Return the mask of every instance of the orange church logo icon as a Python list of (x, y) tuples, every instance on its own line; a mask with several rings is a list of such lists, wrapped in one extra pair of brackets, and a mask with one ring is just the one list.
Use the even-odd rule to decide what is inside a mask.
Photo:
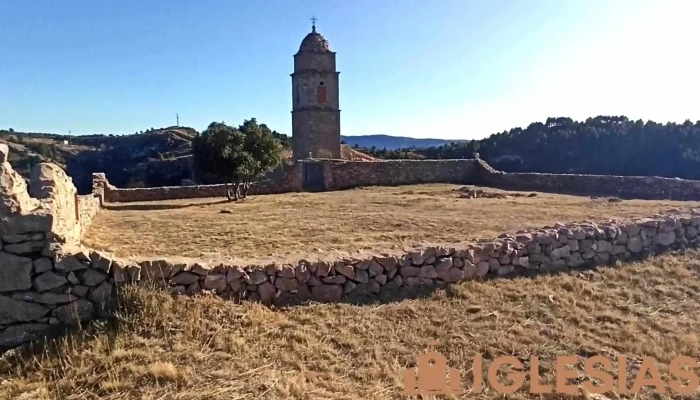
[(434, 349), (436, 342), (431, 340), (430, 345), (430, 350), (419, 357), (417, 363), (417, 368), (409, 368), (404, 373), (404, 394), (409, 395), (445, 395), (462, 393), (460, 374), (459, 370), (448, 368), (446, 358)]

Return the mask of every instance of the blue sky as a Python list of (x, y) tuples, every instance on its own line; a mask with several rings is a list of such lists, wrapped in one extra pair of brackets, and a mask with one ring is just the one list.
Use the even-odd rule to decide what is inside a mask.
[(700, 120), (700, 2), (675, 0), (275, 0), (198, 0), (184, 1), (129, 0), (111, 1), (77, 0), (0, 0), (0, 127), (33, 132), (120, 134), (173, 125), (179, 112), (181, 124), (202, 131), (212, 120), (236, 124), (252, 116), (281, 132), (291, 134), (291, 87), (292, 57), (310, 27), (310, 16), (316, 15), (318, 31), (326, 36), (337, 55), (343, 135), (381, 134), (458, 139), (481, 138), (495, 132), (561, 115), (581, 119), (599, 114), (664, 121)]

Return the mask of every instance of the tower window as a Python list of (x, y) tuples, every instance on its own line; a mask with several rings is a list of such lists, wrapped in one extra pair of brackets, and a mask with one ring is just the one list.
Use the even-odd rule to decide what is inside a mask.
[(323, 86), (324, 84), (324, 83), (322, 80), (320, 83), (320, 86)]
[(327, 99), (327, 96), (326, 87), (319, 86), (317, 89), (317, 102), (321, 104), (326, 103)]

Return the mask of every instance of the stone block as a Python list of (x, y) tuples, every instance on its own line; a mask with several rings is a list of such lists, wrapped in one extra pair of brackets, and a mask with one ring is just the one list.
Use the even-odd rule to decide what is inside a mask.
[(31, 277), (33, 264), (31, 259), (3, 252), (0, 252), (0, 292), (24, 290), (31, 288), (32, 284)]

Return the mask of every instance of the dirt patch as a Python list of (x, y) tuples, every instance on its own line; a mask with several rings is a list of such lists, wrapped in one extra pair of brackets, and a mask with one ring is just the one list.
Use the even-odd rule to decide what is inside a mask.
[(522, 197), (536, 197), (537, 193), (504, 192), (489, 191), (480, 189), (475, 189), (464, 187), (457, 190), (461, 193), (459, 198), (468, 199), (484, 198), (495, 199), (515, 198)]

